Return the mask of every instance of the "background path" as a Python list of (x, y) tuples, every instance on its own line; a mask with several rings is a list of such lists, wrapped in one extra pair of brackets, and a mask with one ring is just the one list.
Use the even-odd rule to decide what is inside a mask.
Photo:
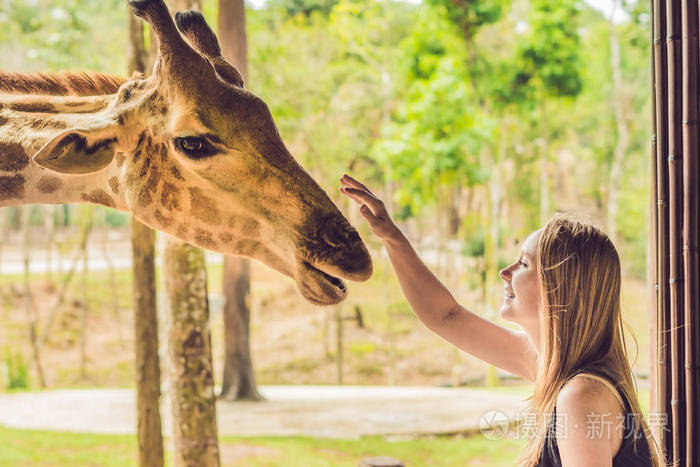
[[(220, 435), (248, 436), (261, 435), (281, 436), (302, 435), (351, 439), (367, 435), (417, 436), (435, 434), (472, 433), (478, 431), (480, 420), (506, 417), (511, 420), (525, 409), (526, 403), (520, 395), (490, 393), (486, 391), (460, 388), (359, 386), (261, 386), (260, 391), (268, 400), (264, 402), (217, 402), (217, 417)], [(135, 392), (131, 389), (72, 389), (8, 394), (0, 394), (0, 424), (10, 427), (84, 432), (132, 434), (136, 432)], [(165, 396), (162, 407), (165, 435), (170, 435), (169, 400)]]

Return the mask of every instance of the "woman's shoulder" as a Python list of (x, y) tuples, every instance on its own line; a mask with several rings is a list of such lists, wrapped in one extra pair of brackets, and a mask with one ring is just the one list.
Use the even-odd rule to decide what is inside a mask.
[(601, 422), (610, 420), (614, 421), (618, 416), (624, 416), (625, 406), (618, 391), (605, 379), (588, 374), (579, 374), (568, 380), (557, 396), (557, 413), (565, 413), (578, 418), (582, 415), (587, 416), (587, 419), (600, 418)]
[(592, 378), (581, 374), (570, 379), (559, 392), (556, 403), (557, 423), (559, 451), (563, 458), (568, 456), (585, 455), (597, 460), (612, 459), (619, 450), (623, 437), (623, 426), (618, 421), (625, 418), (625, 408), (612, 384), (603, 379)]
[(566, 408), (573, 410), (587, 409), (590, 411), (607, 411), (610, 413), (624, 413), (625, 406), (618, 390), (606, 379), (591, 373), (579, 373), (567, 381), (560, 391), (557, 398), (557, 412)]

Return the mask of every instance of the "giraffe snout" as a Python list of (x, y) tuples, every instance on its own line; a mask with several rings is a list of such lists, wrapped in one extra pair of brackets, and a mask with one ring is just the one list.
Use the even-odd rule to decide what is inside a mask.
[(323, 270), (343, 278), (358, 281), (364, 281), (372, 275), (372, 265), (371, 258), (367, 249), (355, 228), (351, 226), (341, 214), (330, 214), (316, 224), (316, 234), (319, 238), (318, 246), (326, 251), (318, 256), (323, 259)]

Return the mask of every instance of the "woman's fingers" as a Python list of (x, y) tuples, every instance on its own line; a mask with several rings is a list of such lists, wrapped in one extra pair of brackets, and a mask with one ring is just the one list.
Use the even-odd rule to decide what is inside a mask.
[(378, 199), (369, 193), (363, 190), (347, 187), (342, 188), (342, 192), (349, 196), (359, 204), (367, 205), (375, 216), (383, 210), (383, 205), (382, 201)]
[(367, 206), (363, 204), (360, 208), (360, 211), (361, 215), (367, 219), (371, 226), (372, 222), (373, 222), (377, 220), (377, 218)]
[(365, 191), (372, 194), (371, 190), (361, 183), (352, 177), (344, 173), (340, 180), (343, 185), (353, 188)]

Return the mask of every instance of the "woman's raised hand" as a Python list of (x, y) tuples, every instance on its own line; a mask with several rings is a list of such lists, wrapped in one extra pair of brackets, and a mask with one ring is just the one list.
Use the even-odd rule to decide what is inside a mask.
[(343, 186), (339, 190), (360, 205), (360, 212), (367, 221), (372, 232), (383, 240), (389, 240), (401, 234), (399, 228), (395, 225), (385, 207), (384, 202), (374, 195), (369, 188), (348, 175), (346, 173), (339, 179)]

